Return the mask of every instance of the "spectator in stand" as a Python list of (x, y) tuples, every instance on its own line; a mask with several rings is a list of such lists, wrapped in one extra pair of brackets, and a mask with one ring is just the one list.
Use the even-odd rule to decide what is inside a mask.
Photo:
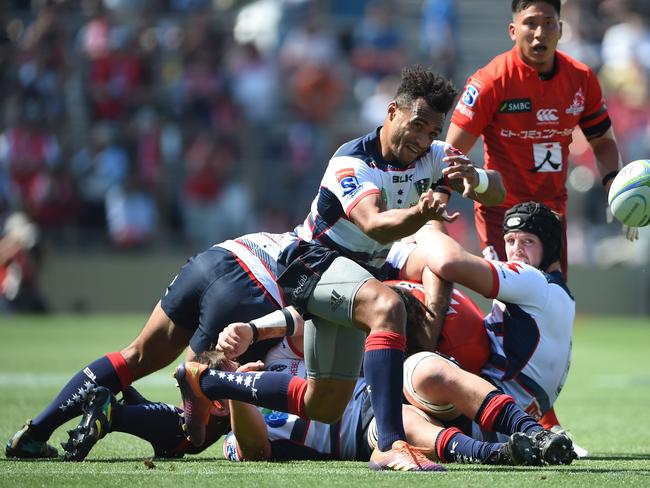
[(124, 186), (115, 186), (108, 190), (106, 197), (106, 214), (109, 234), (114, 244), (122, 248), (140, 247), (149, 243), (153, 238), (157, 227), (158, 213), (155, 200), (152, 194), (145, 190), (137, 174), (131, 173)]
[(449, 78), (453, 78), (455, 67), (458, 63), (458, 21), (455, 0), (425, 0), (422, 7), (422, 18), (420, 42), (426, 60), (439, 71)]
[(25, 214), (16, 212), (10, 215), (5, 221), (3, 233), (0, 239), (0, 311), (7, 313), (42, 313), (47, 311), (47, 306), (38, 288), (37, 277), (39, 264), (36, 253), (36, 247), (38, 240), (38, 228), (30, 221)]
[(105, 219), (105, 200), (108, 190), (115, 186), (124, 184), (128, 174), (129, 162), (126, 150), (116, 141), (113, 128), (105, 123), (95, 124), (91, 131), (88, 144), (79, 150), (72, 160), (72, 172), (81, 196), (82, 204), (79, 220), (80, 226), (98, 230), (106, 230)]
[(353, 66), (360, 77), (369, 79), (376, 82), (386, 75), (396, 75), (404, 63), (405, 53), (402, 37), (399, 30), (395, 27), (394, 18), (390, 3), (386, 0), (376, 0), (368, 3), (363, 17), (353, 33), (351, 60)]

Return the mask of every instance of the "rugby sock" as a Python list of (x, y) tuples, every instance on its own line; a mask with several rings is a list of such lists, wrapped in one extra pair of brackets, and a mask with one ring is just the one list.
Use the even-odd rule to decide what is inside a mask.
[(96, 385), (109, 388), (114, 394), (130, 384), (132, 380), (127, 364), (119, 352), (113, 352), (96, 360), (80, 371), (67, 383), (52, 402), (33, 420), (29, 431), (33, 438), (40, 441), (46, 441), (51, 435), (54, 430), (67, 421), (82, 414), (80, 407), (89, 390)]
[(378, 447), (382, 451), (390, 450), (394, 441), (405, 439), (402, 417), (403, 362), (406, 343), (406, 336), (391, 332), (374, 332), (368, 335), (365, 344), (364, 371), (365, 377), (370, 389), (370, 396), (376, 420), (378, 433)]
[(553, 427), (561, 425), (556, 415), (553, 406), (540, 418), (539, 422), (543, 427), (549, 430)]
[(504, 394), (497, 390), (494, 390), (487, 395), (477, 413), (474, 420), (483, 428), (489, 431), (510, 435), (515, 432), (522, 432), (526, 434), (531, 434), (536, 431), (543, 430), (543, 427), (539, 424), (519, 407), (511, 396)]
[(181, 410), (171, 405), (159, 402), (136, 405), (124, 405), (118, 404), (114, 407), (111, 432), (124, 432), (138, 437), (151, 443), (157, 456), (166, 452), (171, 453), (178, 447), (188, 445), (182, 426), (184, 421), (180, 414)]
[(435, 442), (435, 448), (440, 461), (445, 462), (479, 463), (485, 461), (491, 454), (499, 449), (503, 445), (500, 443), (490, 443), (476, 440), (464, 434), (458, 428), (446, 428), (439, 433)]
[(221, 371), (213, 369), (204, 371), (200, 379), (200, 386), (205, 395), (212, 400), (220, 400), (225, 398), (245, 402), (275, 410), (294, 414), (304, 417), (304, 394), (306, 390), (307, 380), (284, 373), (266, 371), (245, 373)]

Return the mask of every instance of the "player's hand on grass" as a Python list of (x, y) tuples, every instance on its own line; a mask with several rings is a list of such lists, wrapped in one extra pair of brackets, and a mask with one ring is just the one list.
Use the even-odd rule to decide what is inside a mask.
[(228, 325), (219, 335), (216, 348), (219, 351), (223, 352), (227, 359), (234, 359), (238, 357), (246, 351), (250, 345), (253, 339), (253, 331), (251, 327), (248, 323), (240, 322), (236, 322)]
[(479, 183), (479, 176), (473, 163), (464, 153), (452, 146), (445, 147), (446, 156), (442, 160), (450, 165), (442, 170), (443, 175), (449, 180), (457, 180), (462, 179), (464, 188), (463, 197), (468, 197), (470, 193)]
[(460, 215), (459, 211), (449, 216), (446, 210), (446, 203), (435, 196), (433, 190), (429, 189), (428, 191), (421, 194), (418, 203), (418, 208), (421, 214), (425, 216), (427, 221), (432, 220), (444, 221), (449, 223), (455, 221)]

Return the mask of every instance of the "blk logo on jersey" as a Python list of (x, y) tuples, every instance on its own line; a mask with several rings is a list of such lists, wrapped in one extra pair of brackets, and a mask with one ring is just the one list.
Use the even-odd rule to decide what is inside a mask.
[(464, 104), (469, 107), (473, 107), (475, 104), (479, 96), (479, 91), (474, 85), (468, 84), (465, 89), (465, 90), (461, 99)]
[(533, 156), (534, 166), (528, 171), (533, 172), (558, 172), (562, 171), (563, 164), (562, 157), (562, 149), (559, 142), (551, 142), (549, 143), (541, 143), (533, 144)]
[(499, 113), (508, 114), (532, 112), (532, 102), (530, 98), (519, 98), (517, 99), (508, 99), (502, 101), (499, 107)]
[(392, 183), (402, 183), (411, 182), (413, 179), (413, 174), (406, 174), (402, 175), (393, 175), (392, 178)]

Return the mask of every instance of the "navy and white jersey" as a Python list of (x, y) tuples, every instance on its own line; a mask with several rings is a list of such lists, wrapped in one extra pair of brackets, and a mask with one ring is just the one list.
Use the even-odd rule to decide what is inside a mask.
[(560, 272), (545, 273), (524, 263), (516, 261), (504, 262), (487, 260), (493, 270), (493, 306), (491, 312), (485, 319), (485, 324), (491, 344), (491, 355), (481, 374), (515, 398), (516, 402), (534, 418), (539, 419), (555, 402), (565, 382), (570, 365), (572, 344), (572, 332), (575, 315), (575, 302), (564, 282)]
[[(359, 440), (358, 433), (362, 407), (367, 394), (365, 380), (361, 378), (357, 382), (352, 398), (346, 408), (340, 421), (334, 424), (329, 424), (303, 419), (295, 415), (263, 408), (259, 409), (264, 418), (268, 432), (268, 438), (271, 445), (271, 461), (340, 459), (341, 460), (356, 460)], [(267, 370), (283, 372), (306, 378), (306, 373), (303, 357), (291, 346), (291, 340), (285, 337), (282, 342), (269, 351), (265, 361)], [(223, 446), (225, 458), (231, 461), (243, 461), (234, 433), (230, 432), (225, 438)]]
[(289, 233), (280, 234), (262, 233), (249, 234), (217, 244), (216, 246), (226, 249), (236, 256), (239, 263), (253, 281), (257, 283), (271, 295), (276, 303), (285, 307), (284, 299), (276, 281), (278, 274), (277, 264), (278, 256), (287, 245), (295, 240), (295, 236)]
[(304, 223), (295, 229), (296, 235), (307, 242), (316, 242), (339, 252), (344, 256), (375, 268), (381, 268), (392, 244), (382, 244), (369, 237), (349, 219), (350, 213), (362, 198), (374, 194), (380, 195), (387, 210), (408, 208), (417, 204), (421, 194), (443, 182), (442, 169), (447, 166), (442, 160), (446, 143), (436, 140), (424, 155), (405, 168), (385, 161), (380, 153), (379, 133), (379, 129), (367, 135), (349, 142), (340, 147), (330, 160), (320, 185), (318, 193), (312, 204), (310, 213)]

